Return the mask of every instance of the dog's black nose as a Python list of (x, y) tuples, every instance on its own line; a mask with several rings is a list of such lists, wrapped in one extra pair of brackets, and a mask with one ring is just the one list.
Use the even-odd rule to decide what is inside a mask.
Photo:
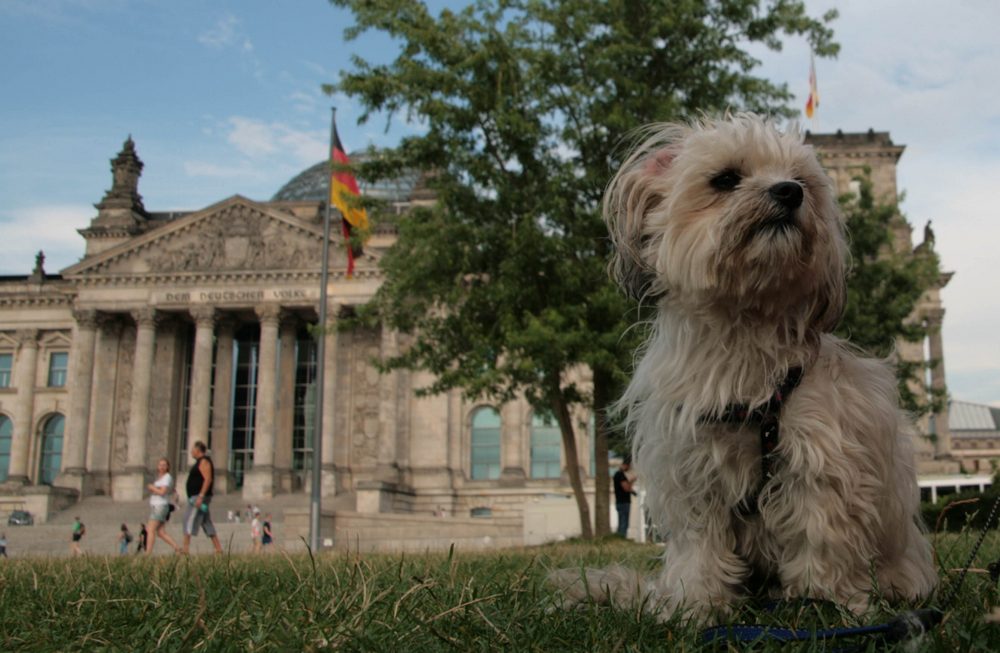
[(804, 194), (801, 185), (795, 182), (782, 182), (776, 184), (769, 188), (769, 194), (775, 201), (789, 209), (793, 210), (799, 207), (802, 203)]

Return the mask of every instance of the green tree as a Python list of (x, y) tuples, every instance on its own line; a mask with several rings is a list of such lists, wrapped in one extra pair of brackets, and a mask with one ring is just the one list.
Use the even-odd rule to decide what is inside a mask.
[[(885, 357), (892, 354), (899, 339), (920, 342), (928, 335), (928, 328), (921, 319), (911, 319), (922, 295), (940, 281), (940, 270), (938, 257), (928, 243), (911, 252), (909, 242), (897, 243), (893, 236), (897, 227), (904, 226), (906, 222), (895, 201), (885, 202), (875, 198), (869, 170), (854, 179), (860, 183), (858, 194), (849, 193), (840, 198), (850, 240), (852, 263), (848, 276), (848, 291), (845, 312), (837, 333), (876, 356)], [(917, 414), (939, 409), (944, 397), (939, 393), (931, 393), (926, 399), (913, 391), (913, 386), (926, 386), (923, 376), (927, 367), (921, 362), (897, 360), (900, 394), (905, 408)]]
[[(827, 25), (835, 13), (812, 19), (800, 0), (611, 0), (487, 0), (432, 16), (424, 4), (407, 0), (331, 0), (353, 12), (356, 23), (345, 31), (348, 40), (370, 29), (390, 36), (400, 49), (391, 64), (377, 64), (356, 58), (334, 87), (362, 104), (364, 122), (376, 111), (421, 122), (427, 133), (409, 138), (359, 171), (362, 177), (392, 176), (400, 169), (427, 170), (437, 205), (415, 210), (399, 224), (399, 240), (382, 262), (386, 279), (367, 310), (367, 317), (413, 335), (411, 346), (386, 365), (430, 370), (437, 376), (428, 393), (459, 387), (470, 396), (506, 400), (522, 392), (535, 408), (559, 420), (565, 459), (586, 538), (592, 533), (578, 460), (572, 407), (583, 404), (596, 415), (596, 533), (609, 533), (608, 406), (614, 401), (630, 367), (640, 332), (629, 328), (643, 313), (607, 280), (608, 239), (600, 214), (601, 195), (623, 152), (621, 143), (631, 131), (648, 122), (689, 119), (703, 113), (745, 109), (787, 117), (788, 89), (753, 74), (759, 63), (747, 50), (754, 43), (778, 50), (785, 35), (804, 35), (821, 57), (834, 55), (838, 48)], [(581, 383), (581, 369), (589, 370), (589, 383)]]

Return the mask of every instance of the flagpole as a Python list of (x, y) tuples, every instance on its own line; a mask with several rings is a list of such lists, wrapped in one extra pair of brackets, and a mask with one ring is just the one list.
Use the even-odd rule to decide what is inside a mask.
[[(329, 275), (329, 249), (331, 214), (332, 169), (327, 173), (328, 185), (324, 217), (318, 331), (317, 361), (316, 370), (316, 392), (313, 443), (312, 478), (310, 513), (310, 548), (315, 552), (320, 550), (320, 517), (321, 509), (323, 418), (325, 393), (324, 389), (327, 330), (327, 291)], [(331, 121), (329, 157), (332, 165), (336, 114), (336, 107), (331, 107), (332, 116)]]

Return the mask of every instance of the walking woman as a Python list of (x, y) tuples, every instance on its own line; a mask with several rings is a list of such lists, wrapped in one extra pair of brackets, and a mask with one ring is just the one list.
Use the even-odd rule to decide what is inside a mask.
[(173, 548), (175, 552), (180, 552), (180, 548), (174, 540), (166, 533), (165, 524), (169, 517), (170, 511), (170, 503), (169, 498), (173, 491), (173, 479), (170, 473), (170, 462), (165, 458), (161, 458), (157, 465), (157, 480), (147, 486), (150, 492), (150, 516), (147, 528), (148, 539), (146, 553), (152, 554), (157, 535)]

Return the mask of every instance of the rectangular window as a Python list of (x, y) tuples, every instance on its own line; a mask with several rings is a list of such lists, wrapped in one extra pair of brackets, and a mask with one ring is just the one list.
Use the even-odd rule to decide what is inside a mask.
[(8, 388), (11, 384), (11, 380), (13, 361), (13, 354), (8, 353), (0, 354), (0, 388)]
[(531, 478), (559, 478), (561, 471), (561, 431), (554, 418), (535, 415), (532, 422), (530, 453), (531, 457)]
[(479, 441), (473, 444), (471, 459), (472, 464), (471, 475), (472, 480), (491, 479), (498, 479), (501, 473), (500, 456), (500, 444), (499, 429), (493, 438), (493, 434), (484, 434)]
[(50, 354), (48, 378), (48, 387), (64, 387), (67, 381), (68, 359), (69, 354), (66, 352), (54, 352)]
[(304, 481), (305, 472), (312, 469), (312, 457), (315, 426), (318, 342), (306, 332), (300, 332), (297, 337), (295, 351), (296, 367), (294, 391), (292, 445), (292, 468), (297, 476), (299, 482)]

